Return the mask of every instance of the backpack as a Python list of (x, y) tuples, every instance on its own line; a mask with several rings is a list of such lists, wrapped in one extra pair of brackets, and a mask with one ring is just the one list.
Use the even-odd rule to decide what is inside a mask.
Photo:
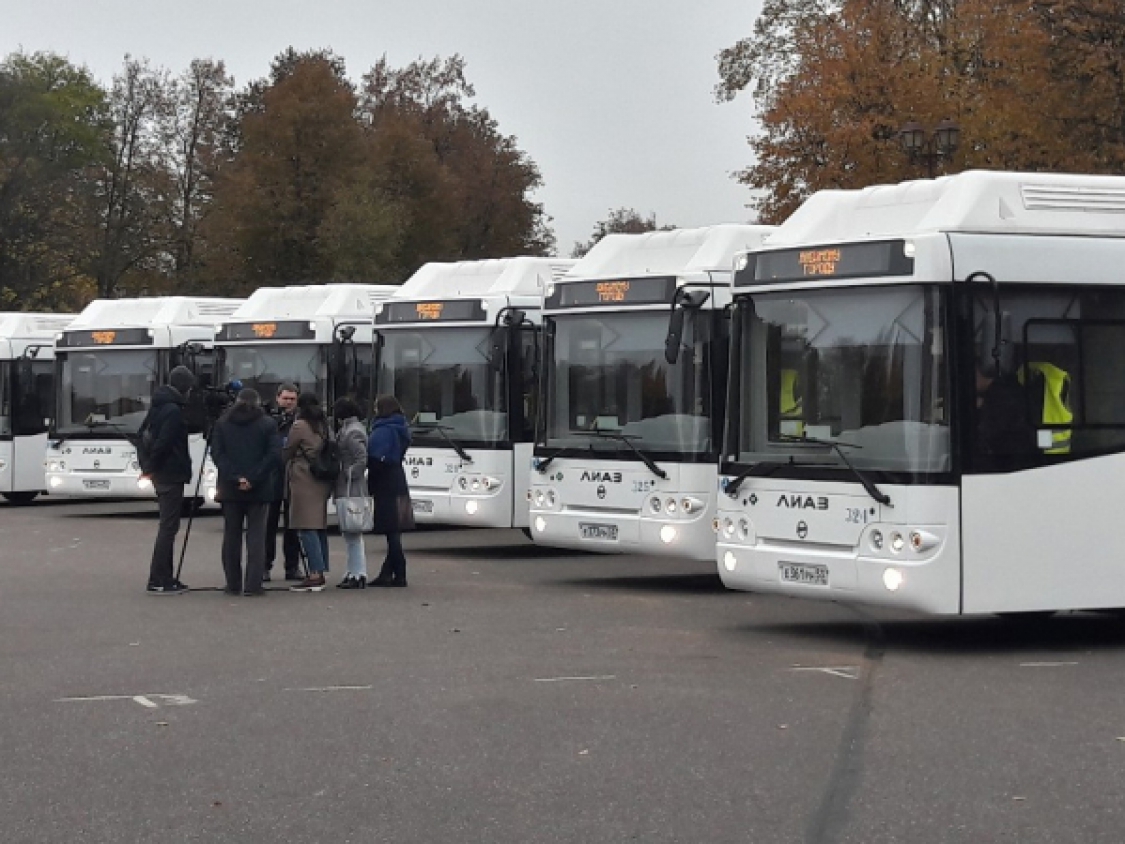
[(319, 451), (309, 460), (310, 473), (317, 480), (324, 482), (335, 482), (341, 472), (341, 463), (339, 447), (336, 441), (328, 436)]
[(149, 474), (156, 468), (152, 464), (152, 451), (155, 441), (155, 436), (152, 430), (151, 421), (151, 410), (137, 432), (135, 444), (137, 461), (142, 473)]

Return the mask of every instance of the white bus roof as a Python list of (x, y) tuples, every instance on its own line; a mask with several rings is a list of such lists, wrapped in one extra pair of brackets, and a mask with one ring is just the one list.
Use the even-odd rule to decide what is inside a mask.
[(225, 322), (239, 322), (266, 320), (311, 319), (318, 317), (373, 317), (376, 303), (388, 298), (400, 288), (390, 285), (335, 283), (331, 284), (258, 288)]
[(68, 328), (75, 318), (75, 314), (61, 314), (18, 312), (2, 312), (0, 316), (0, 339), (26, 339), (30, 340), (43, 339), (54, 341), (56, 334)]
[(72, 330), (111, 327), (149, 327), (157, 325), (212, 326), (233, 314), (243, 300), (237, 299), (200, 297), (167, 296), (154, 297), (93, 300), (67, 327)]
[(395, 299), (416, 300), (459, 297), (524, 296), (541, 297), (546, 284), (559, 279), (576, 261), (572, 259), (529, 257), (502, 258), (450, 263), (426, 263), (395, 292)]
[(684, 275), (695, 272), (730, 271), (736, 253), (758, 248), (775, 227), (743, 224), (721, 224), (707, 227), (650, 232), (639, 234), (611, 234), (606, 236), (569, 270), (563, 280), (634, 277), (648, 275)]
[(937, 232), (961, 232), (1011, 234), (1071, 234), (1125, 236), (1125, 177), (1065, 174), (968, 171), (956, 175), (853, 190), (824, 190), (813, 195), (766, 240), (767, 248), (800, 244), (830, 243)]

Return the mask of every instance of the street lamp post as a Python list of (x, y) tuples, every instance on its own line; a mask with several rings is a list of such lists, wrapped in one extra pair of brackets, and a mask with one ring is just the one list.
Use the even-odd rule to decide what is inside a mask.
[(938, 162), (950, 158), (959, 146), (960, 128), (957, 123), (949, 119), (944, 119), (931, 132), (917, 122), (907, 122), (898, 133), (901, 148), (913, 164), (923, 160), (926, 164), (929, 178), (934, 179)]

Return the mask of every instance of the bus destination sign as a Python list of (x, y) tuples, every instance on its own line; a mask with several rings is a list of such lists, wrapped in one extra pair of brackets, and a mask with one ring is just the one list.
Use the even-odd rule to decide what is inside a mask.
[(384, 302), (382, 311), (376, 314), (376, 324), (393, 324), (460, 321), (483, 321), (486, 315), (481, 301), (477, 299), (401, 302)]
[(553, 294), (547, 299), (546, 306), (550, 308), (588, 307), (595, 306), (671, 304), (676, 288), (676, 278), (672, 276), (663, 276), (613, 280), (598, 280), (562, 282), (556, 284)]
[(269, 341), (290, 340), (315, 340), (316, 330), (306, 321), (288, 320), (290, 321), (271, 321), (240, 323), (226, 323), (221, 326), (215, 338), (219, 341), (244, 341), (265, 340)]
[(120, 328), (116, 329), (84, 330), (63, 331), (62, 339), (57, 343), (60, 348), (74, 348), (104, 346), (130, 346), (153, 345), (154, 339), (147, 328)]
[(904, 240), (840, 244), (762, 252), (749, 254), (746, 266), (735, 271), (735, 287), (783, 282), (854, 278), (871, 278), (913, 275), (915, 259), (906, 255)]

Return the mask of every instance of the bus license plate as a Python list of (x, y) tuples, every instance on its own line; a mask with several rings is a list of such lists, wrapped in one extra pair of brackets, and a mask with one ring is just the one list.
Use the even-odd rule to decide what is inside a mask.
[(429, 514), (433, 512), (434, 504), (432, 500), (414, 499), (412, 501), (413, 512), (420, 513)]
[(779, 563), (780, 577), (782, 582), (825, 587), (829, 586), (829, 571), (827, 566), (789, 563)]
[(106, 480), (84, 480), (83, 484), (85, 489), (96, 490), (106, 490), (110, 489), (110, 481)]
[(618, 525), (606, 524), (583, 523), (579, 525), (581, 537), (585, 539), (592, 539), (616, 541), (618, 538)]

